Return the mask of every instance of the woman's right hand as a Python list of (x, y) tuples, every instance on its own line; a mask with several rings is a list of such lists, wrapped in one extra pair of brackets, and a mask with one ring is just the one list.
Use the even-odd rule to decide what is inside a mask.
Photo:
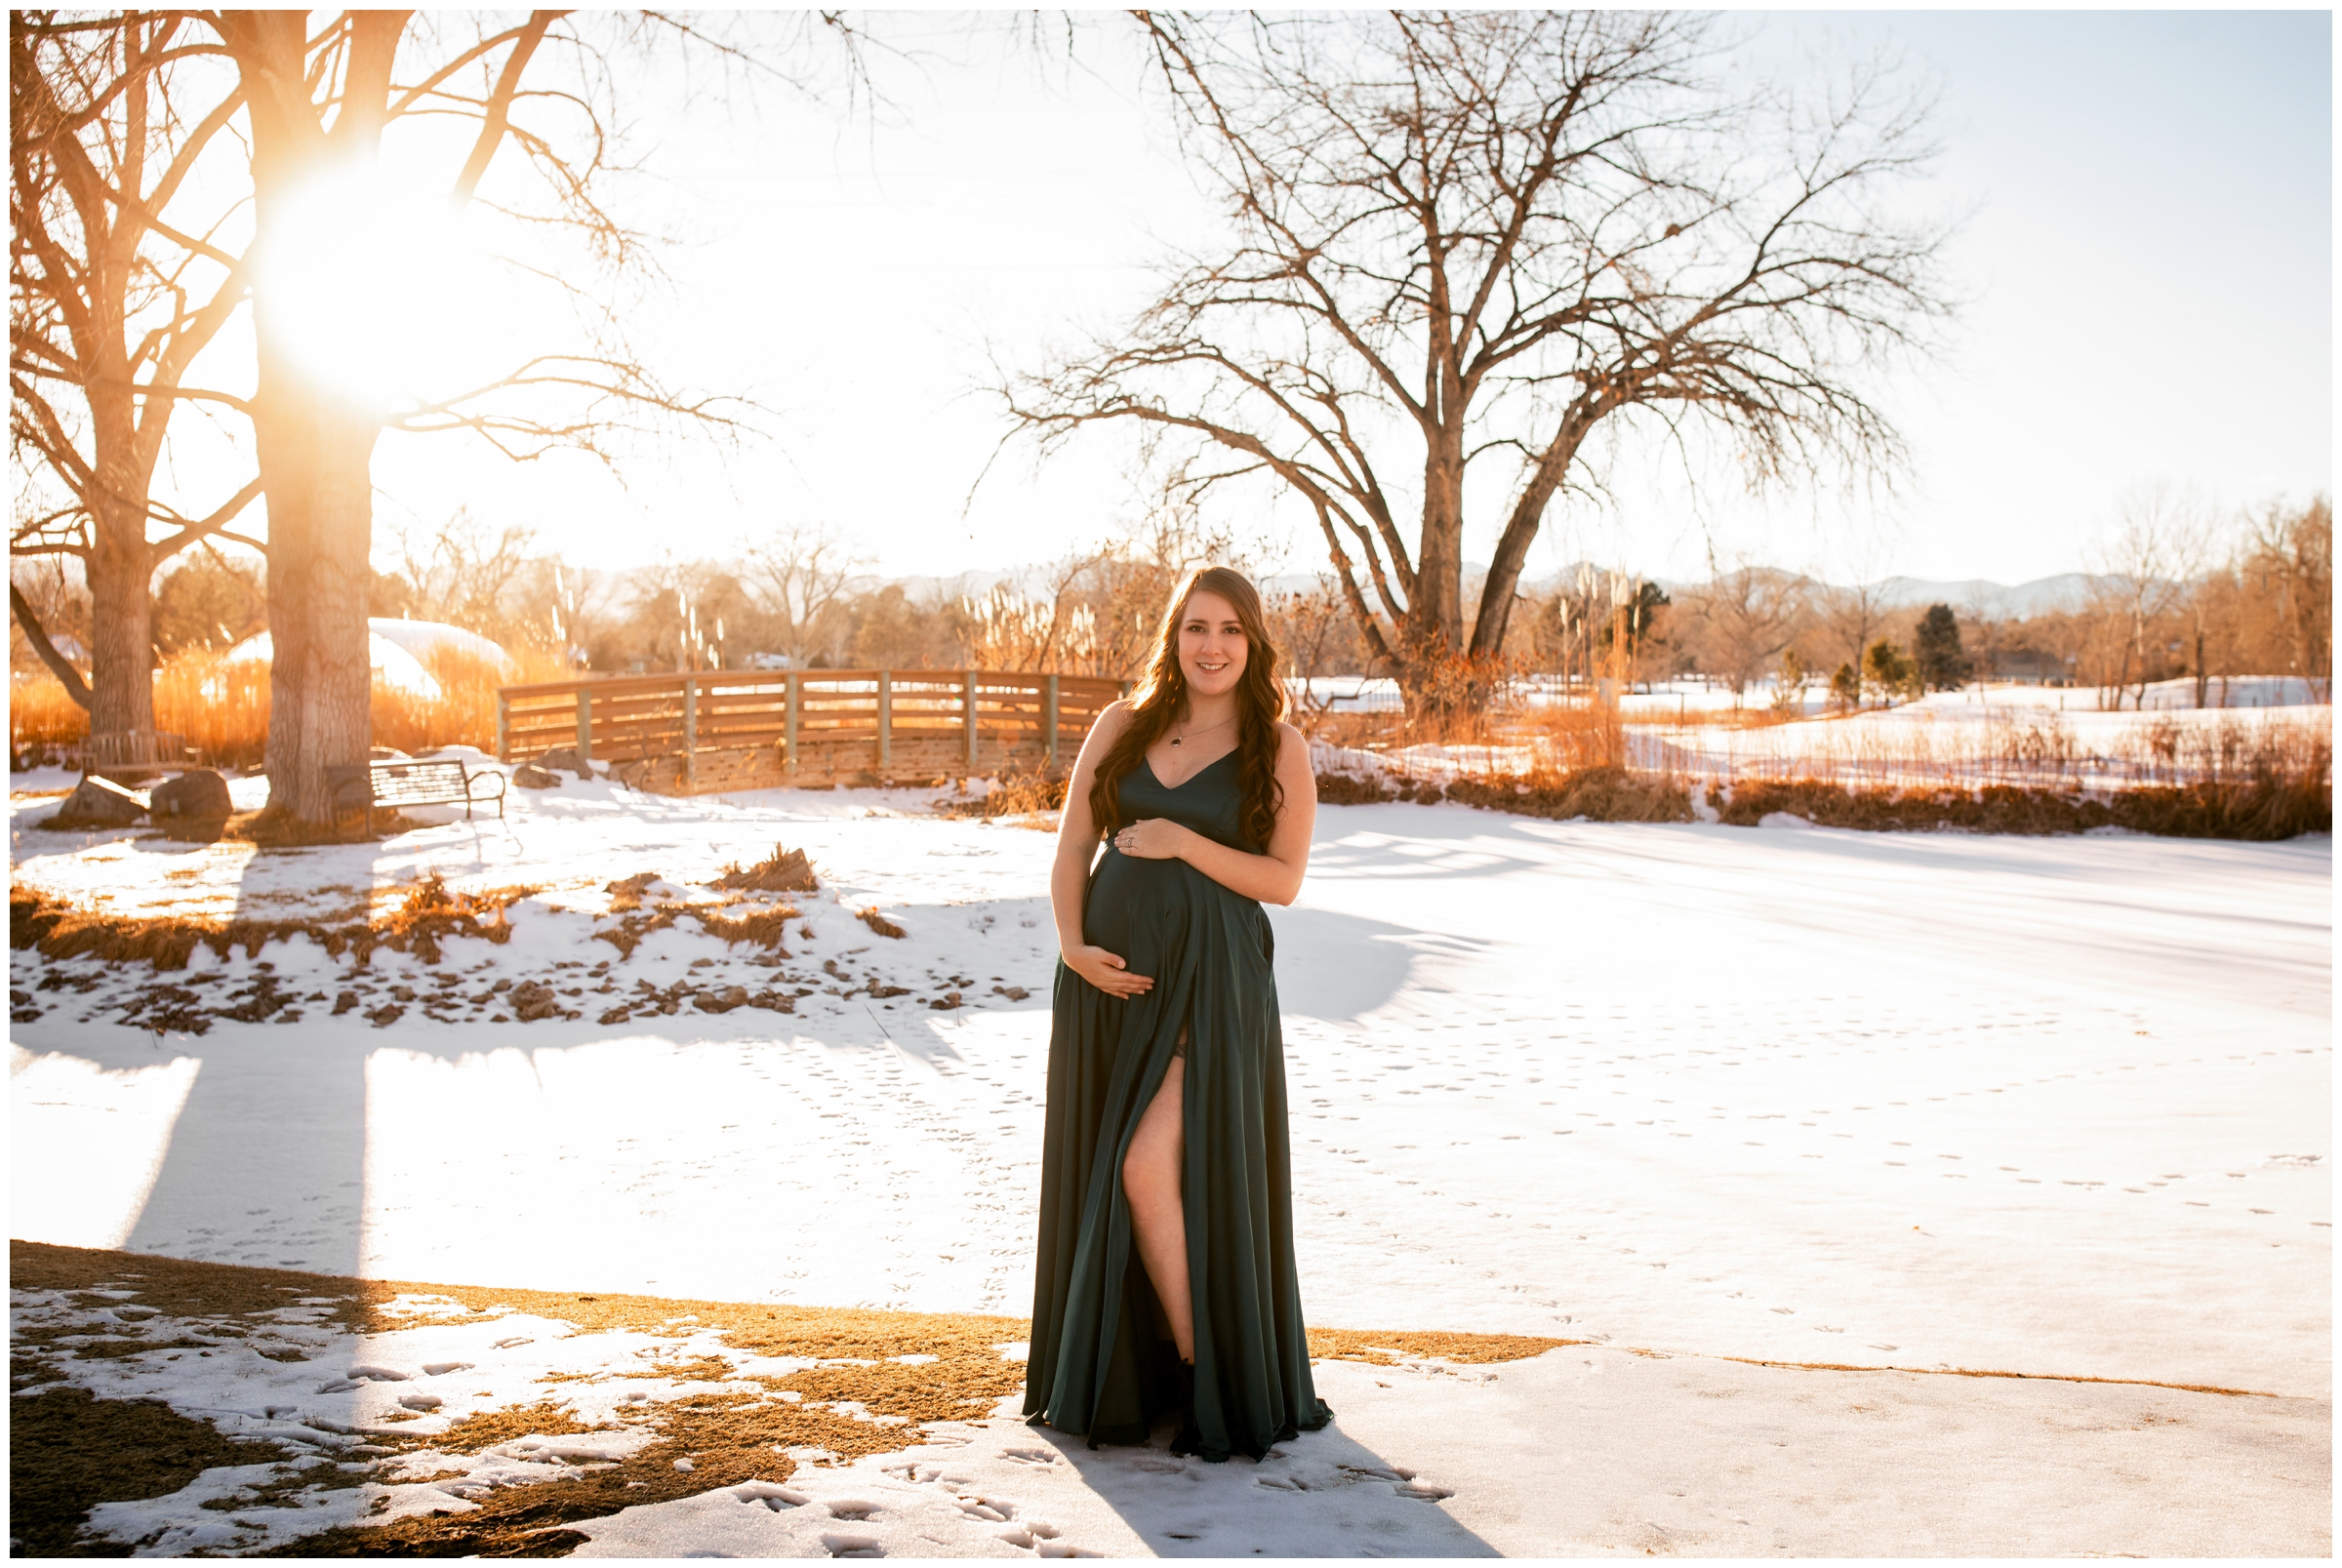
[(1064, 949), (1065, 962), (1091, 985), (1110, 996), (1125, 999), (1141, 995), (1152, 987), (1152, 978), (1130, 973), (1121, 957), (1094, 945), (1084, 945)]

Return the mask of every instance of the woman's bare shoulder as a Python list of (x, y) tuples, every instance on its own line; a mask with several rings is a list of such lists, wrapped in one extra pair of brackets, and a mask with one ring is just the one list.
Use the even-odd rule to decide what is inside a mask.
[(1309, 743), (1307, 737), (1289, 722), (1279, 721), (1276, 727), (1279, 741), (1279, 761), (1286, 761), (1296, 756), (1307, 757)]
[(1110, 747), (1119, 740), (1132, 724), (1135, 710), (1126, 700), (1117, 699), (1101, 710), (1092, 725), (1084, 744), (1085, 751), (1103, 755), (1099, 748)]

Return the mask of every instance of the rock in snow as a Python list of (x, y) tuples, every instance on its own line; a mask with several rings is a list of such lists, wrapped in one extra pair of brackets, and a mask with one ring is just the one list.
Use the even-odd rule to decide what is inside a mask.
[(147, 813), (148, 803), (145, 796), (100, 777), (92, 776), (82, 780), (65, 799), (61, 807), (48, 822), (51, 826), (77, 826), (109, 827), (127, 825)]
[(150, 793), (150, 813), (155, 819), (176, 818), (202, 820), (223, 819), (232, 813), (233, 807), (226, 782), (217, 770), (205, 768), (190, 770), (154, 787)]

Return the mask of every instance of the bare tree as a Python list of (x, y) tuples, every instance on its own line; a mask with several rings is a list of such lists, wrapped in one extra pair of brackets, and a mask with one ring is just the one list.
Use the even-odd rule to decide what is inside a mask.
[[(240, 400), (187, 383), (190, 368), (240, 307), (248, 282), (242, 259), (222, 246), (217, 230), (236, 205), (197, 190), (198, 210), (189, 211), (190, 177), (222, 143), (243, 101), (233, 75), (204, 59), (218, 50), (187, 14), (11, 12), (9, 25), (11, 106), (11, 439), (21, 472), (47, 476), (61, 502), (20, 516), (12, 534), (12, 555), (70, 555), (82, 563), (92, 598), (91, 684), (59, 674), (99, 734), (153, 730), (151, 583), (157, 567), (191, 544), (222, 533), (261, 492), (255, 479), (193, 517), (156, 500), (153, 483), (175, 414), (191, 399), (233, 408)], [(20, 594), (11, 604), (32, 647), (47, 654), (50, 638)]]
[(2102, 704), (2119, 708), (2127, 695), (2135, 707), (2143, 703), (2146, 685), (2157, 677), (2148, 639), (2151, 626), (2179, 605), (2189, 581), (2201, 571), (2208, 534), (2202, 506), (2192, 495), (2161, 484), (2134, 488), (2120, 500), (2114, 520), (2090, 552), (2095, 576), (2089, 604), (2103, 636)]
[(1844, 585), (1824, 583), (1815, 595), (1818, 614), (1831, 635), (1834, 656), (1843, 653), (1841, 666), (1857, 684), (1876, 634), (1882, 629), (1888, 614), (1887, 555), (1882, 540), (1864, 534), (1853, 539), (1842, 561), (1852, 581)]
[(1711, 580), (1687, 604), (1737, 701), (1792, 642), (1805, 612), (1803, 581), (1792, 574), (1741, 561), (1726, 569), (1710, 551)]
[(512, 634), (514, 618), (509, 596), (530, 563), (535, 531), (526, 524), (510, 523), (496, 528), (462, 506), (437, 525), (405, 527), (397, 532), (396, 575), (405, 612), (418, 619), (458, 625), (496, 639)]
[(1980, 583), (1975, 592), (1959, 607), (1959, 619), (1969, 629), (1973, 645), (1972, 655), (1979, 683), (1993, 678), (1999, 666), (2005, 623), (2010, 619), (2007, 592), (1998, 585)]
[[(1922, 111), (1869, 75), (1817, 113), (1723, 88), (1724, 59), (1704, 21), (1684, 14), (1487, 12), (1189, 20), (1141, 12), (1195, 160), (1232, 211), (1236, 233), (1226, 252), (1191, 261), (1126, 334), (1000, 386), (1013, 422), (1048, 446), (1090, 424), (1130, 422), (1217, 457), (1191, 478), (1197, 492), (1242, 475), (1267, 475), (1310, 509), (1359, 632), (1423, 704), (1432, 689), (1486, 692), (1434, 674), (1443, 662), (1498, 656), (1528, 549), (1557, 493), (1600, 484), (1595, 431), (1636, 429), (1687, 440), (1696, 424), (1727, 437), (1750, 482), (1839, 464), (1881, 472), (1900, 456), (1894, 428), (1860, 387), (1860, 373), (1948, 311), (1935, 272), (1944, 230), (1887, 219), (1876, 199), (1925, 162)], [(1466, 636), (1462, 548), (1469, 468), (1489, 458), (1516, 464), (1484, 591)]]
[(2273, 503), (2247, 516), (2245, 527), (2243, 571), (2265, 584), (2263, 594), (2270, 602), (2291, 672), (2306, 679), (2320, 700), (2330, 700), (2333, 648), (2333, 545), (2330, 497), (2320, 495), (2305, 505), (2290, 507)]
[(815, 629), (867, 562), (827, 527), (791, 524), (744, 550), (744, 569), (768, 613), (777, 619), (791, 667), (804, 667)]
[(1296, 705), (1312, 719), (1329, 707), (1332, 697), (1318, 694), (1313, 683), (1345, 650), (1347, 610), (1336, 584), (1322, 577), (1307, 590), (1289, 591), (1270, 597), (1267, 608), (1272, 629), (1278, 638), (1293, 677), (1302, 683)]

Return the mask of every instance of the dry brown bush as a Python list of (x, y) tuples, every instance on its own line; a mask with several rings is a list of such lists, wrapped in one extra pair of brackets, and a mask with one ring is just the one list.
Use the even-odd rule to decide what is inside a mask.
[(790, 850), (777, 844), (771, 856), (745, 869), (735, 863), (728, 865), (708, 886), (728, 890), (769, 892), (814, 892), (819, 890), (818, 879), (803, 850)]
[(930, 803), (938, 816), (988, 819), (1028, 816), (1062, 810), (1066, 796), (1068, 781), (1037, 772), (1004, 775), (994, 781), (991, 787), (980, 795), (945, 796)]
[(1852, 788), (1819, 781), (1742, 781), (1727, 792), (1712, 787), (1709, 798), (1727, 825), (1752, 826), (1778, 811), (1826, 826), (1889, 831), (1955, 829), (2016, 834), (2077, 833), (2110, 825), (2164, 836), (2269, 841), (2332, 830), (2331, 793), (2306, 782), (2273, 778), (2119, 790), (2102, 797), (2009, 785), (1989, 785), (1972, 791), (1947, 788)]

